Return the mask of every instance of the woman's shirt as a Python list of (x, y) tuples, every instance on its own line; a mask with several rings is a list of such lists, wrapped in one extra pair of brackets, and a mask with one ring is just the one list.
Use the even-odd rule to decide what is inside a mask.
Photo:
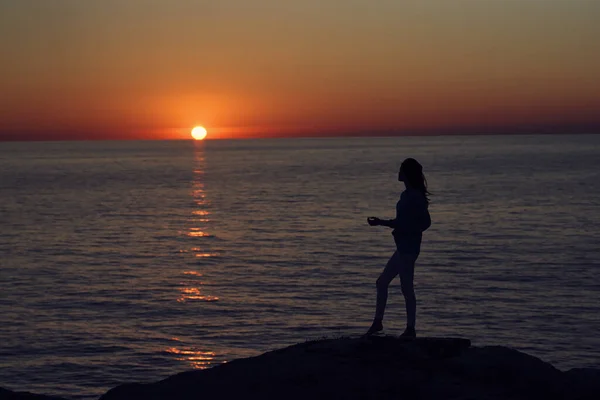
[(396, 206), (396, 217), (393, 221), (393, 225), (394, 229), (392, 233), (394, 237), (398, 251), (407, 254), (419, 254), (422, 237), (422, 233), (431, 226), (431, 220), (428, 208), (428, 202), (425, 196), (418, 190), (410, 188), (402, 192), (400, 199)]

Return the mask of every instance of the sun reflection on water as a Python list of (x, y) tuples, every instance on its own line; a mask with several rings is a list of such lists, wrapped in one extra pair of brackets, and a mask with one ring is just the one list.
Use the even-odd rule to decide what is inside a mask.
[(212, 363), (216, 356), (216, 353), (211, 351), (205, 351), (197, 350), (193, 348), (182, 349), (175, 347), (168, 347), (165, 351), (176, 356), (175, 359), (179, 361), (184, 361), (190, 364), (191, 367), (195, 369), (205, 369), (210, 367)]
[[(208, 208), (210, 204), (205, 191), (204, 174), (205, 168), (204, 147), (202, 143), (195, 146), (195, 165), (191, 193), (196, 208), (192, 211), (189, 220), (189, 227), (185, 235), (194, 241), (193, 247), (180, 250), (181, 253), (188, 253), (193, 254), (194, 258), (201, 259), (206, 259), (214, 257), (218, 255), (210, 250), (203, 239), (212, 237), (208, 230), (211, 219)], [(217, 296), (206, 294), (203, 282), (199, 279), (204, 275), (200, 272), (191, 270), (183, 271), (185, 280), (178, 289), (180, 293), (177, 302), (182, 303), (193, 301), (214, 302), (220, 300)]]
[(203, 301), (210, 302), (219, 301), (219, 297), (208, 295), (203, 294), (200, 286), (202, 282), (197, 282), (197, 286), (189, 287), (186, 282), (181, 284), (186, 285), (179, 288), (181, 294), (177, 301), (181, 303), (189, 301)]
[(211, 235), (206, 232), (202, 231), (201, 228), (190, 228), (190, 233), (189, 231), (188, 236), (195, 237), (207, 237)]

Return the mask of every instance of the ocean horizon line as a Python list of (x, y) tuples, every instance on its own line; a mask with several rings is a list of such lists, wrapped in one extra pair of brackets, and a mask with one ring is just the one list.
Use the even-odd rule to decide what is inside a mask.
[(150, 138), (128, 137), (116, 138), (112, 137), (100, 138), (96, 137), (88, 138), (35, 138), (31, 139), (7, 138), (0, 137), (0, 143), (45, 143), (68, 142), (183, 142), (188, 141), (193, 142), (216, 141), (220, 142), (229, 141), (249, 141), (272, 140), (290, 140), (313, 139), (355, 139), (359, 138), (368, 139), (403, 137), (466, 137), (483, 136), (487, 137), (510, 136), (578, 136), (599, 135), (600, 131), (591, 132), (583, 131), (581, 132), (520, 132), (486, 133), (467, 132), (457, 133), (413, 133), (391, 134), (380, 133), (372, 134), (352, 134), (292, 135), (282, 136), (277, 135), (271, 136), (233, 137), (208, 137), (202, 140), (196, 140), (192, 138)]

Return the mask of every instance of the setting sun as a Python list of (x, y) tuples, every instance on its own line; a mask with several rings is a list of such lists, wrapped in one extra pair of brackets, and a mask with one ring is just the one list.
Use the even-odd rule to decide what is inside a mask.
[(201, 140), (205, 139), (207, 135), (207, 131), (204, 127), (200, 126), (196, 126), (198, 127), (194, 127), (191, 132), (192, 137), (196, 140)]

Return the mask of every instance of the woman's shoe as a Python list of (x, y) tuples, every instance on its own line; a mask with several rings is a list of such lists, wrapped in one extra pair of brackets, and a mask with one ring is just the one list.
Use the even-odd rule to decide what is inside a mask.
[(404, 332), (400, 335), (400, 337), (407, 338), (416, 338), (416, 332), (414, 327), (410, 327), (408, 325)]
[(374, 334), (383, 330), (383, 325), (381, 320), (374, 320), (373, 323), (369, 329), (366, 334), (366, 336), (369, 336)]

